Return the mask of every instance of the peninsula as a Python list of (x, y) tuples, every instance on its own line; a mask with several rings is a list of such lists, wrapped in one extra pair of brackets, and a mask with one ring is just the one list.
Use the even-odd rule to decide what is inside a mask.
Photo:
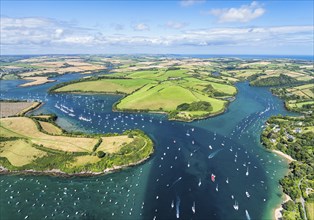
[(12, 172), (27, 173), (41, 173), (63, 175), (89, 175), (100, 174), (138, 164), (149, 158), (154, 150), (152, 140), (143, 132), (139, 130), (128, 130), (121, 134), (94, 134), (72, 133), (66, 131), (59, 127), (55, 122), (56, 116), (52, 115), (39, 115), (41, 116), (0, 118), (0, 172), (8, 173)]

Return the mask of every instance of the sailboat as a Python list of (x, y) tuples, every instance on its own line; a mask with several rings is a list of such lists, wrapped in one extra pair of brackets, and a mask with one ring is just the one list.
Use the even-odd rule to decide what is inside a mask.
[(250, 195), (247, 191), (245, 192), (247, 197), (248, 197), (249, 199)]
[(198, 186), (200, 187), (202, 183), (201, 180), (202, 179), (199, 179)]
[(194, 214), (195, 212), (195, 202), (193, 202), (192, 210)]
[(235, 203), (233, 206), (235, 210), (238, 210), (239, 208), (238, 202), (236, 200)]

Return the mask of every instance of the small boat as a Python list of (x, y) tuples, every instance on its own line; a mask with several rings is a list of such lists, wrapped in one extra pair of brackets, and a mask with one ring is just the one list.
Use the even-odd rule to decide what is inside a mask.
[(249, 174), (249, 168), (247, 166), (246, 176), (250, 175)]
[(216, 182), (215, 181), (216, 176), (213, 174), (211, 174), (211, 178), (212, 182)]
[(212, 147), (213, 146), (209, 145), (209, 149), (212, 149)]
[(202, 179), (199, 179), (198, 186), (200, 187), (202, 183), (201, 180)]
[(194, 214), (195, 212), (195, 202), (193, 202), (192, 210)]
[(228, 177), (226, 180), (227, 185), (229, 182)]
[(248, 197), (249, 199), (250, 195), (247, 191), (245, 192), (247, 197)]
[(216, 190), (218, 193), (218, 185), (217, 183)]
[(235, 210), (238, 210), (239, 208), (238, 202), (236, 200), (235, 203), (233, 206)]
[(174, 208), (174, 201), (172, 201), (171, 206), (171, 208)]

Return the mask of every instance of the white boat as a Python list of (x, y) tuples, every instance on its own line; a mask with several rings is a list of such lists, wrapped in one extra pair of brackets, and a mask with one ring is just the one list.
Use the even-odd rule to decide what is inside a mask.
[(199, 179), (198, 186), (200, 187), (202, 183), (201, 180), (202, 179)]
[(249, 174), (249, 168), (247, 166), (246, 176), (250, 175)]
[(209, 149), (212, 149), (212, 147), (213, 146), (209, 145)]
[(228, 177), (226, 180), (227, 185), (229, 182)]
[(246, 190), (246, 195), (249, 199), (250, 195)]
[(172, 201), (171, 206), (171, 208), (174, 208), (174, 201)]
[(218, 185), (217, 183), (216, 190), (218, 193)]
[(195, 212), (195, 202), (193, 202), (192, 210), (194, 214)]
[(235, 203), (233, 206), (235, 210), (238, 210), (239, 208), (238, 202), (236, 200)]
[(89, 122), (93, 119), (89, 118), (86, 118), (82, 116), (81, 117), (80, 115), (79, 120), (81, 120)]

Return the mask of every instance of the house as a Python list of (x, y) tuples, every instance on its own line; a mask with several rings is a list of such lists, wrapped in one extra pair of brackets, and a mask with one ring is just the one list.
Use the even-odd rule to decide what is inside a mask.
[(300, 128), (296, 128), (295, 130), (294, 128), (294, 133), (301, 133), (302, 131), (302, 129)]

